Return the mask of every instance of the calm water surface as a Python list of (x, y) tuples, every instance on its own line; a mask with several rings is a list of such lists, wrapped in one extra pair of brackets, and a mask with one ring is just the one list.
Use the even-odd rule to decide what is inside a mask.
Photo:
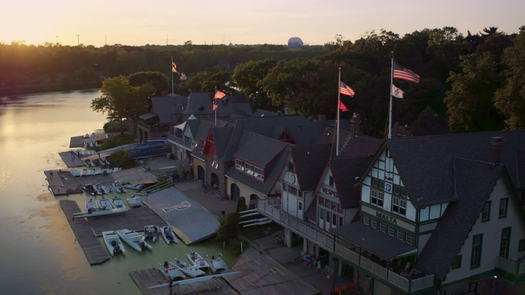
[[(25, 95), (6, 102), (5, 97), (0, 99), (0, 294), (141, 294), (128, 276), (129, 271), (158, 266), (165, 260), (180, 257), (191, 250), (184, 245), (168, 246), (161, 241), (154, 244), (153, 252), (143, 254), (135, 253), (128, 247), (126, 257), (117, 257), (101, 265), (92, 267), (87, 262), (58, 204), (58, 199), (49, 193), (43, 172), (48, 169), (65, 168), (57, 153), (68, 149), (70, 137), (92, 132), (102, 126), (105, 120), (102, 114), (92, 112), (89, 107), (91, 99), (99, 95), (97, 91), (85, 92), (52, 93)], [(231, 262), (232, 254), (208, 243), (192, 248), (204, 254), (215, 255), (219, 251), (224, 253), (226, 260)], [(83, 205), (86, 199), (84, 195), (60, 197), (74, 199)]]

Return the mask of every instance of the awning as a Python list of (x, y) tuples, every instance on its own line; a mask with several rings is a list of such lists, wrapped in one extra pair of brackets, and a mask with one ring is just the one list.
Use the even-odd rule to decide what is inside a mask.
[(374, 229), (359, 222), (354, 222), (339, 228), (337, 233), (344, 239), (361, 248), (385, 260), (389, 260), (401, 256), (415, 254), (417, 250), (415, 247), (410, 245), (405, 242), (392, 237), (387, 234)]

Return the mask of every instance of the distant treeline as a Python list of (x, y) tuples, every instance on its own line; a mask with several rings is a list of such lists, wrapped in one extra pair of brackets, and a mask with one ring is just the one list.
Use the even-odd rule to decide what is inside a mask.
[[(459, 132), (509, 129), (525, 129), (525, 26), (516, 34), (507, 34), (494, 27), (489, 27), (478, 33), (462, 35), (453, 27), (420, 30), (400, 36), (389, 31), (372, 32), (353, 42), (340, 39), (326, 46), (330, 52), (322, 56), (281, 61), (270, 60), (252, 61), (241, 64), (231, 73), (231, 85), (247, 96), (257, 105), (268, 108), (289, 109), (312, 118), (323, 115), (334, 119), (337, 107), (337, 68), (342, 66), (342, 80), (356, 91), (355, 97), (342, 96), (342, 101), (352, 111), (343, 113), (343, 117), (348, 117), (354, 112), (361, 114), (366, 132), (380, 136), (384, 134), (387, 117), (390, 77), (390, 62), (392, 54), (398, 63), (421, 75), (421, 82), (417, 84), (395, 79), (394, 84), (405, 92), (405, 99), (395, 99), (393, 120), (402, 126), (407, 125), (414, 135), (432, 134), (450, 131)], [(224, 71), (193, 76), (186, 84), (189, 89), (211, 91), (218, 77), (226, 76)]]
[(231, 71), (238, 64), (246, 61), (270, 58), (278, 60), (302, 57), (312, 57), (321, 55), (328, 51), (324, 46), (306, 46), (300, 49), (293, 50), (281, 45), (234, 45), (230, 46), (222, 45), (192, 45), (188, 41), (186, 45), (176, 46), (130, 46), (116, 45), (97, 48), (92, 46), (65, 46), (57, 44), (47, 44), (39, 46), (24, 45), (20, 43), (0, 44), (0, 95), (14, 94), (24, 92), (77, 89), (99, 87), (104, 78), (119, 75), (125, 75), (140, 71), (159, 71), (170, 75), (172, 56), (180, 71), (190, 75), (197, 72), (222, 70)]

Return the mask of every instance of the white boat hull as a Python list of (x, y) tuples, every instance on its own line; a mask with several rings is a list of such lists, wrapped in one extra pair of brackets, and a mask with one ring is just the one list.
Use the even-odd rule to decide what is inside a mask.
[[(164, 226), (160, 228), (161, 236), (162, 234), (163, 239), (168, 245), (172, 243), (178, 244), (180, 241), (176, 236), (172, 229), (168, 226)], [(165, 233), (168, 232), (169, 234)]]
[(144, 239), (143, 235), (140, 234), (134, 231), (132, 231), (128, 229), (124, 229), (122, 230), (118, 230), (117, 233), (121, 239), (125, 242), (131, 247), (137, 251), (140, 252), (147, 249), (152, 249), (151, 245), (147, 243)]

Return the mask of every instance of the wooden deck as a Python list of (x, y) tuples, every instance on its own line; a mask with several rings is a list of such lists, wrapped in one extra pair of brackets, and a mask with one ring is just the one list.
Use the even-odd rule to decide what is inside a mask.
[(129, 272), (131, 278), (143, 295), (156, 295), (179, 294), (207, 294), (230, 295), (236, 295), (241, 294), (234, 289), (222, 278), (216, 278), (203, 282), (181, 285), (176, 285), (172, 287), (172, 291), (171, 294), (168, 286), (161, 288), (149, 289), (150, 286), (166, 283), (168, 282), (159, 270), (155, 268), (141, 270)]
[(59, 155), (68, 168), (82, 167), (86, 167), (85, 163), (81, 160), (80, 159), (77, 154), (71, 151), (66, 151), (68, 152), (60, 152)]
[(308, 295), (321, 294), (318, 290), (310, 285), (302, 279), (284, 267), (268, 255), (261, 253), (255, 249), (249, 247), (241, 256), (232, 268), (235, 271), (239, 271), (240, 275), (225, 278), (233, 288), (237, 290), (240, 294), (259, 295), (272, 294), (301, 295), (303, 294)]
[(90, 226), (83, 220), (77, 220), (72, 218), (72, 213), (81, 212), (76, 202), (72, 200), (60, 200), (60, 205), (70, 225), (72, 230), (88, 261), (92, 265), (100, 264), (111, 258), (104, 246), (95, 236)]
[(83, 149), (84, 145), (84, 138), (85, 137), (81, 136), (70, 137), (70, 143), (69, 147), (71, 148), (82, 147)]
[(131, 209), (124, 213), (120, 214), (103, 216), (87, 218), (84, 222), (90, 226), (93, 234), (100, 237), (103, 231), (116, 230), (126, 228), (137, 231), (143, 231), (145, 225), (154, 225), (163, 226), (167, 224), (164, 221), (150, 209), (143, 205), (142, 207)]
[(44, 173), (48, 182), (48, 186), (51, 191), (55, 196), (71, 194), (78, 193), (82, 193), (81, 185), (78, 183), (69, 181), (68, 174), (69, 176), (69, 172), (63, 172), (59, 170), (45, 170)]

